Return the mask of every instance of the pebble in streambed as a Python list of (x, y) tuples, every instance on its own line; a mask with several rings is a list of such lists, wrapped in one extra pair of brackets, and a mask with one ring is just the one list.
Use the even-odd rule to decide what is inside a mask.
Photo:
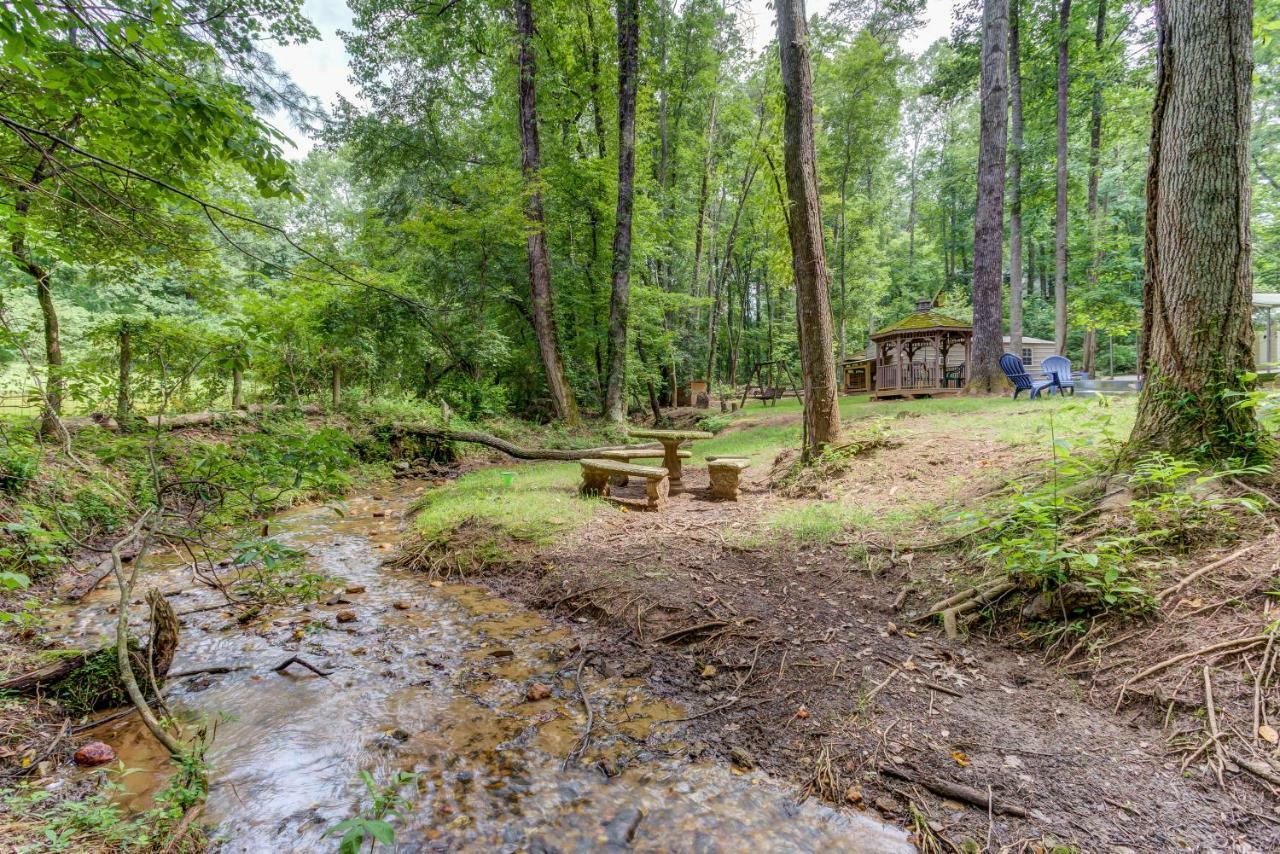
[[(378, 490), (379, 500), (352, 498), (342, 516), (323, 506), (297, 509), (273, 521), (273, 531), (292, 545), (308, 550), (310, 569), (343, 580), (335, 602), (267, 614), (248, 626), (232, 626), (218, 609), (189, 614), (175, 671), (228, 662), (248, 667), (210, 678), (181, 680), (170, 690), (171, 707), (189, 719), (224, 715), (208, 755), (212, 770), (206, 815), (226, 852), (315, 851), (337, 846), (323, 831), (369, 806), (371, 796), (358, 777), (367, 770), (380, 785), (402, 771), (417, 775), (400, 790), (404, 813), (392, 821), (401, 850), (554, 851), (911, 851), (905, 833), (856, 813), (841, 813), (813, 802), (798, 805), (779, 784), (756, 772), (745, 775), (714, 762), (692, 762), (678, 726), (662, 723), (683, 717), (685, 711), (648, 693), (641, 679), (583, 669), (583, 690), (592, 706), (592, 739), (581, 742), (587, 719), (576, 680), (580, 653), (570, 632), (477, 588), (460, 585), (429, 586), (421, 576), (381, 566), (417, 484), (402, 482)], [(126, 808), (144, 809), (168, 771), (131, 719), (90, 734), (114, 747), (127, 766), (145, 770), (127, 777)], [(106, 630), (111, 623), (103, 599), (69, 615), (68, 630)], [(153, 565), (142, 585), (171, 590), (188, 586), (187, 571), (176, 563)], [(332, 672), (326, 679), (297, 666), (277, 674), (272, 668), (294, 654)], [(205, 591), (184, 601), (191, 609), (218, 601)]]

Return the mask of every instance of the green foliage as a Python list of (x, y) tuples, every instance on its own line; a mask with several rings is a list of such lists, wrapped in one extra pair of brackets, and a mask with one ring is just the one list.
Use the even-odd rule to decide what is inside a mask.
[[(197, 739), (197, 751), (174, 760), (175, 769), (167, 784), (155, 797), (155, 806), (132, 816), (127, 815), (118, 802), (126, 787), (120, 780), (134, 772), (121, 762), (111, 769), (99, 789), (82, 798), (65, 797), (47, 787), (24, 783), (0, 791), (7, 812), (22, 819), (7, 826), (17, 852), (110, 850), (119, 851), (153, 851), (164, 847), (188, 810), (205, 798), (207, 770), (203, 756), (204, 745)], [(201, 844), (201, 831), (196, 827), (187, 829), (187, 842), (195, 848)]]
[(304, 552), (291, 548), (272, 538), (255, 537), (236, 544), (233, 548), (233, 565), (242, 570), (240, 578), (233, 586), (234, 591), (247, 599), (264, 602), (284, 603), (314, 601), (321, 598), (334, 587), (335, 581), (321, 573), (308, 570)]
[(1012, 577), (1038, 589), (1051, 590), (1073, 581), (1095, 591), (1104, 608), (1141, 609), (1151, 605), (1147, 581), (1154, 577), (1154, 559), (1169, 550), (1184, 551), (1207, 542), (1232, 537), (1243, 515), (1259, 514), (1261, 508), (1253, 498), (1223, 495), (1220, 488), (1235, 477), (1268, 473), (1266, 466), (1226, 467), (1206, 471), (1202, 464), (1160, 453), (1142, 458), (1120, 479), (1129, 495), (1121, 507), (1103, 507), (1106, 497), (1099, 490), (1100, 474), (1112, 472), (1122, 448), (1111, 429), (1111, 412), (1105, 402), (1093, 412), (1094, 429), (1088, 442), (1062, 437), (1054, 424), (1062, 412), (1046, 414), (1053, 455), (1045, 481), (1026, 488), (1015, 482), (1012, 497), (962, 515), (965, 524), (975, 525), (984, 541), (977, 553), (996, 563)]
[(340, 835), (339, 854), (358, 854), (368, 841), (370, 852), (380, 845), (391, 850), (395, 845), (395, 829), (392, 822), (403, 818), (405, 814), (413, 808), (412, 802), (402, 793), (405, 788), (416, 785), (418, 774), (404, 771), (396, 771), (386, 783), (380, 785), (369, 772), (361, 770), (360, 777), (371, 799), (370, 805), (362, 810), (355, 816), (332, 826), (325, 831), (324, 837)]
[(719, 433), (735, 420), (733, 415), (728, 413), (714, 413), (700, 418), (697, 425), (698, 429), (713, 433)]
[(0, 492), (12, 496), (17, 496), (38, 473), (38, 454), (34, 447), (7, 440), (0, 450)]

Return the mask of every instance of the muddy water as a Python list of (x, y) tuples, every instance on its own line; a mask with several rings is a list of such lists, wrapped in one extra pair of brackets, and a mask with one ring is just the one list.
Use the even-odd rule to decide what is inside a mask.
[[(221, 664), (242, 668), (226, 674), (185, 676), (170, 683), (169, 704), (183, 719), (217, 725), (210, 750), (211, 780), (205, 819), (214, 824), (221, 850), (239, 852), (336, 850), (336, 839), (323, 831), (370, 804), (359, 771), (383, 782), (402, 769), (418, 776), (400, 791), (411, 808), (395, 823), (400, 850), (590, 851), (631, 849), (657, 851), (908, 851), (905, 835), (859, 814), (840, 814), (811, 802), (798, 806), (778, 784), (760, 774), (738, 774), (715, 762), (692, 762), (678, 720), (685, 712), (645, 691), (643, 658), (618, 669), (629, 675), (600, 673), (593, 664), (579, 669), (584, 654), (568, 631), (473, 586), (429, 586), (422, 577), (381, 567), (399, 533), (405, 508), (423, 486), (409, 483), (350, 499), (339, 508), (314, 506), (287, 513), (273, 523), (273, 534), (308, 553), (311, 568), (341, 580), (341, 602), (282, 608), (244, 627), (219, 608), (214, 593), (194, 584), (180, 560), (155, 560), (140, 586), (164, 590), (182, 617), (185, 632), (174, 672)], [(163, 784), (167, 765), (135, 719), (105, 725), (92, 735), (112, 744), (127, 766), (140, 770), (124, 777), (126, 806), (143, 809)], [(113, 621), (111, 591), (101, 591), (64, 617), (62, 632), (79, 643), (107, 634)], [(273, 667), (294, 654), (332, 673), (325, 679), (297, 666), (280, 674)], [(591, 741), (580, 744), (587, 717), (576, 680), (580, 671), (593, 718)], [(551, 689), (547, 699), (529, 700), (535, 683)], [(355, 621), (339, 622), (340, 611), (354, 611)], [(566, 769), (565, 756), (582, 755)]]

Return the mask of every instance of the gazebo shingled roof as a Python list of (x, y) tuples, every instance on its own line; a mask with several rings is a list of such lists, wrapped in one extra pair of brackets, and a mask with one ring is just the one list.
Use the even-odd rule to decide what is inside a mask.
[(972, 324), (949, 316), (930, 308), (913, 312), (873, 333), (872, 338), (900, 332), (930, 329), (972, 329)]

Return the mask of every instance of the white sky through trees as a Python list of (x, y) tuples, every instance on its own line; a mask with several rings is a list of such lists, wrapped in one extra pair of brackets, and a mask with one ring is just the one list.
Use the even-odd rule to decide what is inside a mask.
[[(344, 0), (305, 0), (304, 11), (320, 32), (320, 38), (303, 45), (273, 46), (270, 51), (279, 65), (307, 93), (319, 99), (326, 109), (331, 108), (340, 96), (357, 101), (355, 86), (349, 81), (348, 58), (338, 30), (350, 28), (352, 15)], [(924, 25), (906, 38), (906, 47), (913, 52), (921, 52), (932, 42), (949, 34), (954, 0), (928, 0)], [(749, 0), (743, 4), (744, 14), (753, 20), (745, 25), (757, 50), (763, 48), (774, 35), (774, 15), (766, 0)], [(289, 158), (303, 158), (315, 143), (284, 116), (276, 116), (273, 123), (294, 141), (296, 148), (285, 152)], [(825, 13), (830, 0), (808, 0), (806, 10), (809, 15)]]

